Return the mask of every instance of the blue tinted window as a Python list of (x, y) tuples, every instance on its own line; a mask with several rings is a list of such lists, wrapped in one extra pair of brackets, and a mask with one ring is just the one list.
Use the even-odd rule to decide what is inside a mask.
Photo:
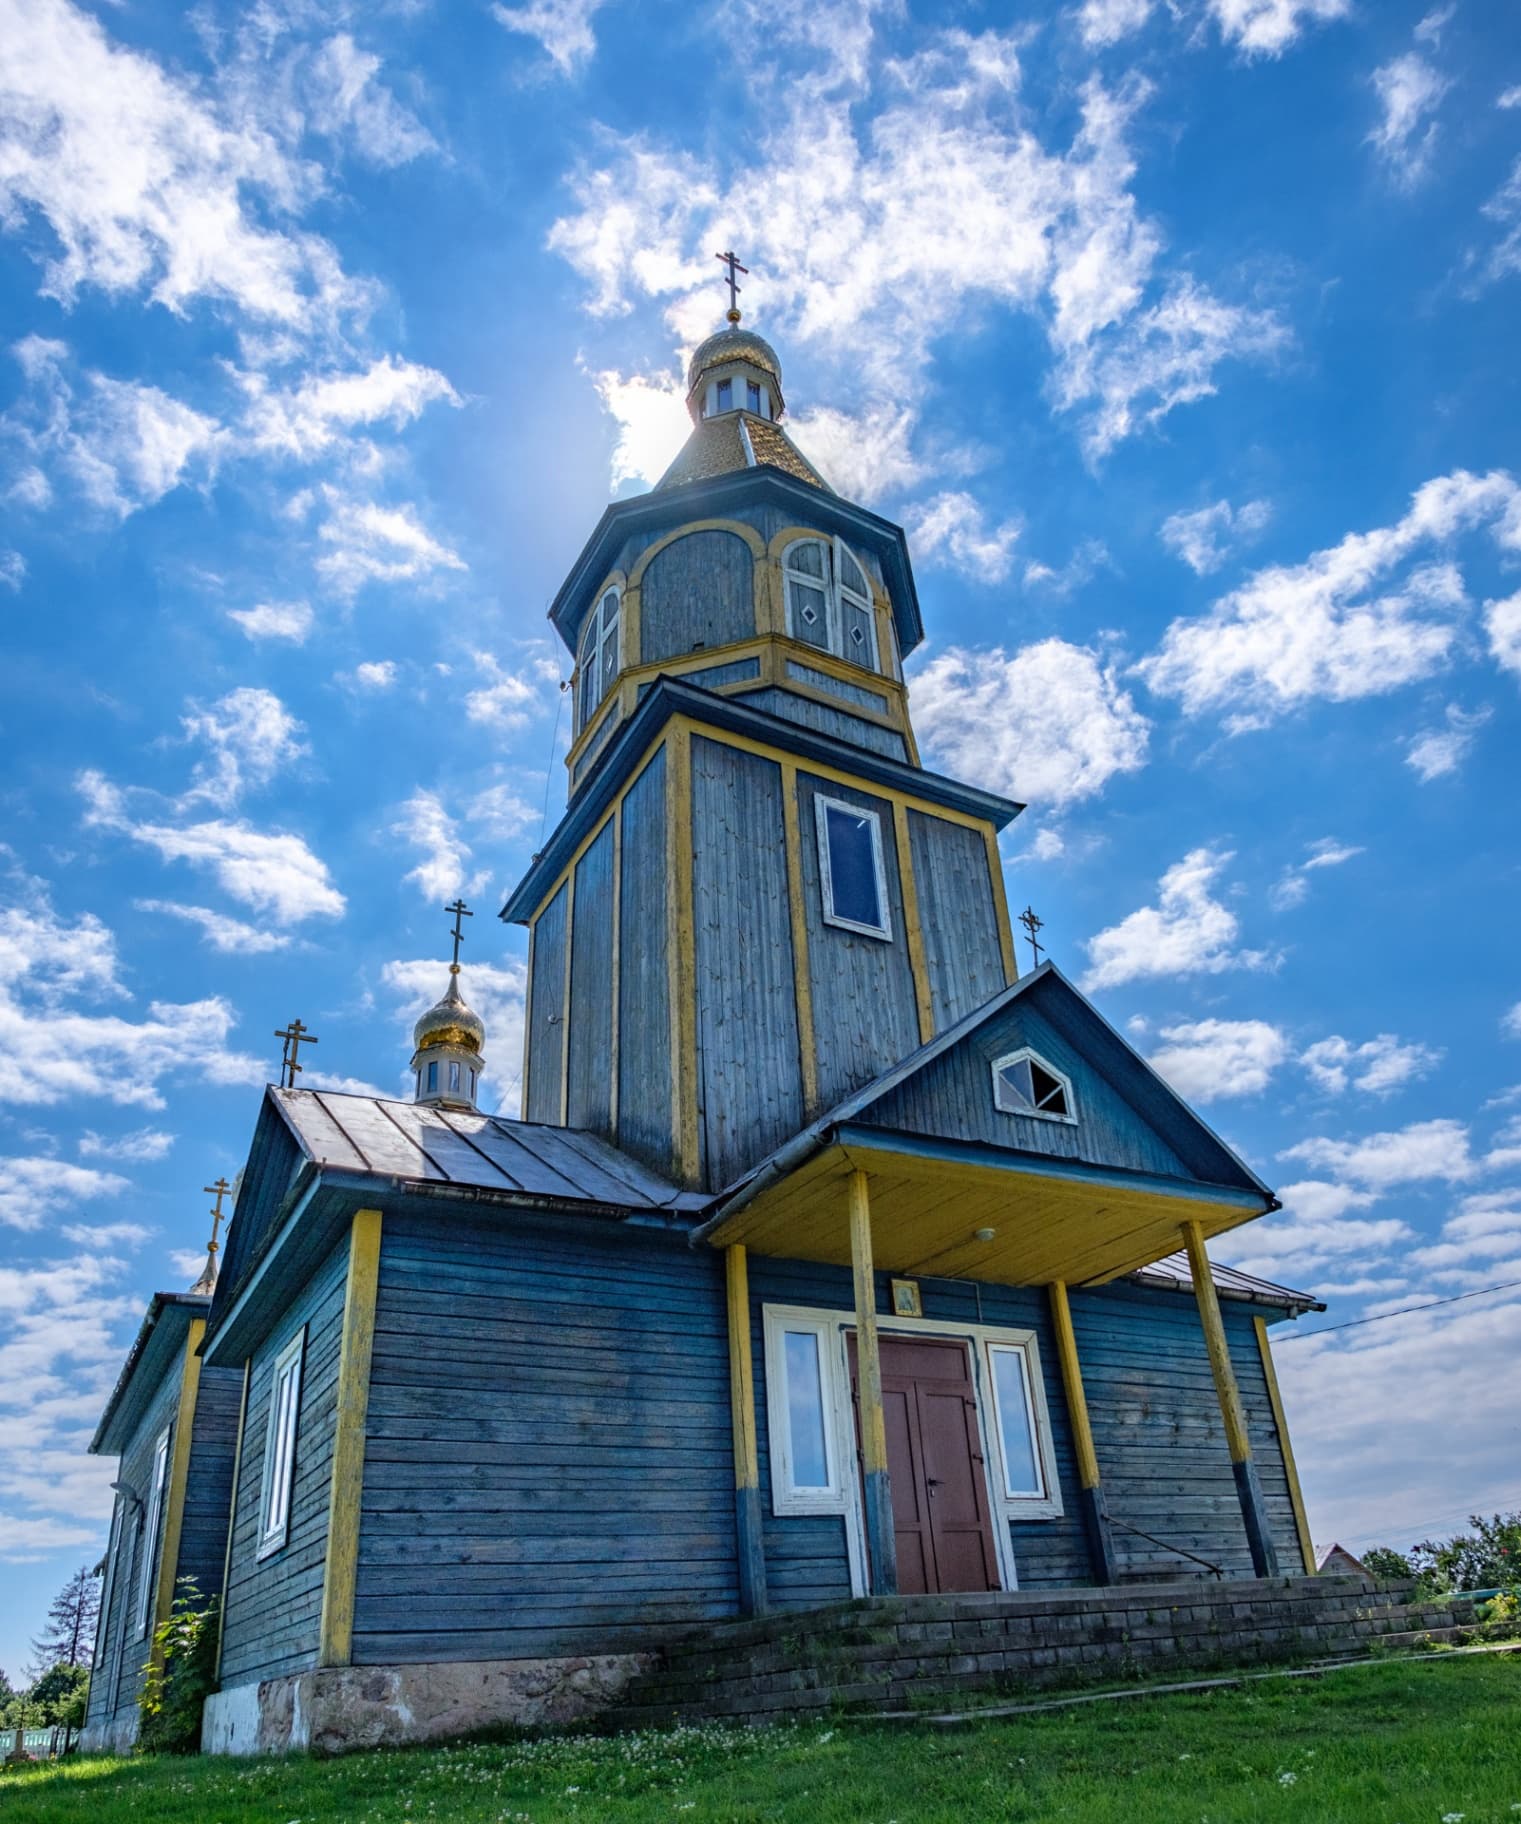
[(732, 408), (732, 381), (727, 378), (718, 382), (716, 388), (716, 411), (725, 412)]
[(438, 1066), (436, 1061), (427, 1063), (427, 1088), (430, 1093), (438, 1091)]
[(747, 384), (747, 401), (750, 411), (759, 414), (762, 409), (762, 397), (760, 384), (750, 380)]
[(991, 1350), (1007, 1494), (1011, 1496), (1038, 1496), (1044, 1493), (1032, 1428), (1023, 1349), (998, 1347)]
[(788, 1332), (785, 1337), (790, 1442), (793, 1486), (800, 1488), (825, 1488), (829, 1484), (824, 1407), (818, 1337), (812, 1332)]
[(829, 912), (836, 918), (883, 932), (887, 928), (878, 867), (879, 824), (875, 814), (831, 803), (824, 806), (829, 885)]

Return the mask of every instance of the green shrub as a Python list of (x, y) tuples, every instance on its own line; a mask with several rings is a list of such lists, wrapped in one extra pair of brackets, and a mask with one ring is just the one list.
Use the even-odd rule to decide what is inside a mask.
[(180, 1579), (169, 1618), (153, 1633), (153, 1648), (139, 1700), (141, 1724), (136, 1748), (143, 1753), (191, 1753), (199, 1749), (203, 1704), (215, 1688), (215, 1671), (220, 1623), (220, 1600), (203, 1600), (193, 1579)]

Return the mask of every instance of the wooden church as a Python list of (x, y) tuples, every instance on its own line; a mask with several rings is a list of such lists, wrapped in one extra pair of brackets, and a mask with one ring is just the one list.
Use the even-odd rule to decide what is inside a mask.
[(531, 933), (522, 1120), (477, 1111), (487, 1038), (452, 968), (446, 996), (417, 1023), (412, 1101), (271, 1086), (260, 1110), (214, 1290), (156, 1299), (93, 1447), (122, 1460), (89, 1739), (126, 1742), (150, 1626), (184, 1574), (224, 1600), (219, 1691), (207, 1709), (206, 1746), (230, 1751), (386, 1739), (601, 1709), (663, 1641), (728, 1619), (894, 1593), (1069, 1590), (1170, 1577), (1298, 1575), (1315, 1569), (1265, 1328), (1316, 1306), (1312, 1298), (1209, 1264), (1207, 1242), (1278, 1207), (1273, 1195), (1050, 963), (1018, 973), (997, 842), (1020, 805), (921, 766), (902, 669), (923, 633), (904, 532), (835, 492), (787, 436), (779, 358), (732, 313), (689, 364), (690, 440), (654, 490), (607, 507), (549, 615), (575, 661), (568, 810), (502, 914)]

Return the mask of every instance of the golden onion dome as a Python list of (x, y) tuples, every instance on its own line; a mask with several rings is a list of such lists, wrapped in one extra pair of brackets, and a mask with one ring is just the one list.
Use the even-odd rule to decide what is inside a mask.
[(449, 1044), (478, 1053), (482, 1052), (485, 1034), (484, 1023), (460, 996), (457, 972), (452, 971), (449, 986), (444, 997), (420, 1017), (414, 1028), (414, 1044), (418, 1053)]
[(772, 416), (780, 416), (782, 409), (782, 384), (779, 358), (769, 343), (754, 332), (732, 324), (703, 341), (694, 352), (688, 367), (688, 398), (696, 392), (704, 375), (714, 368), (735, 361), (747, 362), (768, 374), (774, 383), (777, 409)]

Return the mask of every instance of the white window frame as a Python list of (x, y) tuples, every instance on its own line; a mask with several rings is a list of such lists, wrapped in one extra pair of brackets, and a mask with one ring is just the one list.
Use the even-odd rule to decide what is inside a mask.
[[(814, 797), (823, 919), (828, 924), (889, 942), (893, 940), (892, 909), (888, 893), (881, 816), (877, 811), (817, 792)], [(882, 923), (875, 925), (850, 919), (835, 910), (828, 823), (828, 816), (831, 808), (854, 818), (865, 818), (870, 821), (873, 859)]]
[[(853, 1595), (868, 1595), (866, 1542), (850, 1385), (848, 1337), (856, 1328), (855, 1312), (782, 1305), (763, 1306), (771, 1501), (774, 1515), (839, 1514), (844, 1518)], [(1010, 1522), (1061, 1518), (1064, 1514), (1038, 1336), (1027, 1328), (878, 1315), (880, 1336), (925, 1336), (967, 1343), (1000, 1579), (1007, 1591), (1019, 1588)], [(820, 1364), (826, 1375), (825, 1408), (833, 1486), (827, 1490), (790, 1488), (777, 1471), (789, 1462), (790, 1442), (783, 1336), (789, 1330), (814, 1330), (821, 1338)], [(1033, 1411), (1036, 1448), (1045, 1494), (1009, 1497), (990, 1346), (1024, 1350), (1027, 1392)]]
[[(993, 1411), (992, 1415), (998, 1444), (1002, 1497), (1006, 1504), (1023, 1508), (1031, 1503), (1043, 1503), (1048, 1499), (1052, 1483), (1041, 1446), (1042, 1428), (1036, 1399), (1037, 1385), (1031, 1351), (1033, 1342), (1031, 1337), (1024, 1341), (985, 1341), (984, 1348), (988, 1363), (988, 1384)], [(1004, 1405), (994, 1361), (1001, 1354), (1016, 1356), (1021, 1361), (1024, 1415), (1035, 1450), (1036, 1470), (1040, 1485), (1036, 1490), (1012, 1490), (1009, 1463), (1004, 1448)]]
[(168, 1473), (171, 1427), (166, 1427), (156, 1442), (151, 1476), (149, 1500), (145, 1514), (143, 1540), (143, 1557), (139, 1572), (137, 1599), (136, 1629), (139, 1638), (146, 1638), (149, 1632), (153, 1608), (153, 1587), (157, 1565), (158, 1535), (163, 1514), (164, 1496)]
[[(611, 683), (604, 690), (603, 677), (606, 645), (620, 637), (622, 590), (617, 583), (609, 583), (602, 589), (583, 629), (578, 658), (578, 674), (576, 682), (576, 732), (578, 736), (588, 729), (611, 689)], [(615, 652), (614, 679), (619, 668)]]
[(120, 1569), (119, 1560), (125, 1532), (124, 1517), (127, 1510), (124, 1497), (118, 1493), (114, 1495), (98, 1618), (94, 1654), (94, 1661), (104, 1666), (103, 1653), (110, 1635), (110, 1610), (115, 1596)]
[[(782, 550), (783, 590), (788, 636), (803, 644), (874, 673), (882, 673), (878, 647), (875, 603), (872, 597), (870, 575), (864, 562), (839, 538), (816, 533), (794, 539)], [(820, 591), (825, 597), (825, 644), (823, 649), (804, 639), (794, 626), (791, 585), (793, 581)], [(847, 598), (864, 611), (868, 633), (866, 654), (859, 655), (846, 650), (843, 603)], [(823, 547), (825, 574), (821, 579), (792, 568), (790, 553), (808, 543)], [(866, 596), (844, 585), (841, 553), (848, 555), (867, 583)]]
[[(1077, 1103), (1070, 1077), (1056, 1068), (1033, 1047), (1025, 1046), (995, 1059), (991, 1066), (995, 1106), (1000, 1112), (1016, 1117), (1037, 1119), (1071, 1125), (1078, 1125)], [(1005, 1099), (1006, 1089), (1001, 1073), (1008, 1066), (1027, 1059), (1033, 1062), (1060, 1084), (1066, 1100), (1067, 1113), (1026, 1107), (1010, 1107)]]
[[(307, 1332), (304, 1324), (275, 1358), (266, 1419), (264, 1459), (260, 1487), (258, 1559), (262, 1559), (282, 1549), (288, 1541), (299, 1431), (300, 1408), (304, 1374), (304, 1355)], [(291, 1385), (291, 1397), (282, 1422), (281, 1390), (288, 1380)]]

